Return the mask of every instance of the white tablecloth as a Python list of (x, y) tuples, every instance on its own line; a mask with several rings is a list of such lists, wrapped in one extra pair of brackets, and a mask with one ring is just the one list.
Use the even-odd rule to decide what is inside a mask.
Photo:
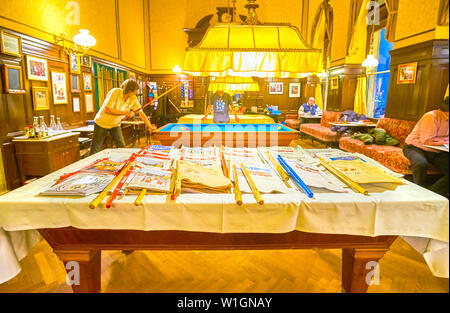
[(243, 206), (236, 206), (233, 194), (181, 194), (175, 202), (163, 195), (146, 196), (141, 206), (134, 206), (135, 196), (126, 196), (108, 209), (102, 204), (94, 210), (89, 209), (88, 204), (97, 195), (93, 195), (83, 198), (43, 197), (35, 196), (41, 191), (49, 187), (60, 175), (77, 169), (95, 160), (106, 156), (114, 158), (125, 157), (138, 149), (109, 149), (78, 162), (0, 197), (0, 226), (9, 231), (29, 230), (43, 228), (54, 228), (71, 226), (84, 229), (180, 230), (225, 233), (241, 232), (283, 233), (295, 230), (318, 233), (362, 235), (366, 236), (395, 235), (426, 238), (425, 240), (444, 243), (447, 247), (447, 259), (443, 261), (442, 246), (427, 245), (431, 250), (423, 252), (428, 263), (437, 276), (448, 277), (449, 204), (447, 199), (409, 182), (393, 191), (387, 190), (367, 196), (351, 192), (347, 194), (327, 193), (316, 193), (312, 200), (302, 193), (263, 195), (265, 205), (257, 205), (252, 195), (243, 194)]

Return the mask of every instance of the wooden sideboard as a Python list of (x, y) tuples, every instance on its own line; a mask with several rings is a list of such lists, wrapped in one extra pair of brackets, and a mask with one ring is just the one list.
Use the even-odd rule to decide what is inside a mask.
[(44, 176), (79, 160), (80, 158), (79, 144), (78, 139), (79, 133), (74, 133), (72, 132), (45, 139), (13, 140), (15, 147), (16, 153), (20, 176), (22, 177), (23, 181), (29, 177), (39, 177)]

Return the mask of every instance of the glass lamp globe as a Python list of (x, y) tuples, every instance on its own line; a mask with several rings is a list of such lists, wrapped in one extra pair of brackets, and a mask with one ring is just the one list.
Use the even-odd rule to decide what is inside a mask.
[(80, 46), (84, 49), (88, 49), (91, 47), (95, 46), (96, 42), (96, 39), (91, 35), (90, 35), (88, 30), (84, 29), (80, 29), (80, 32), (73, 37), (73, 40), (75, 44)]
[(365, 60), (363, 61), (362, 66), (367, 68), (368, 71), (372, 71), (374, 69), (378, 66), (378, 60), (373, 56), (375, 55), (369, 54)]

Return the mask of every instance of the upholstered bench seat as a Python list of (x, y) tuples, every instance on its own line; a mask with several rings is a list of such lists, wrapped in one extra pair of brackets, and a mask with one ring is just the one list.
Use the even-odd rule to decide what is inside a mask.
[(336, 132), (331, 130), (331, 128), (321, 126), (321, 124), (302, 124), (300, 127), (300, 131), (305, 134), (312, 136), (321, 141), (328, 142), (335, 142), (339, 141), (339, 134)]
[(338, 144), (340, 136), (337, 132), (331, 130), (330, 122), (338, 121), (341, 113), (340, 112), (324, 111), (322, 115), (321, 122), (320, 124), (315, 123), (307, 124), (300, 124), (300, 131), (302, 135), (309, 135), (312, 139), (316, 139), (328, 145)]
[[(407, 175), (411, 174), (409, 160), (404, 156), (402, 148), (406, 138), (413, 129), (416, 123), (413, 121), (400, 120), (388, 118), (381, 118), (377, 124), (377, 128), (383, 128), (391, 135), (400, 141), (399, 147), (395, 146), (386, 146), (373, 144), (369, 145), (365, 145), (362, 141), (348, 137), (341, 137), (339, 141), (339, 148), (349, 152), (359, 153), (367, 156), (393, 171), (402, 174)], [(430, 166), (428, 173), (433, 174), (440, 173), (434, 166)]]

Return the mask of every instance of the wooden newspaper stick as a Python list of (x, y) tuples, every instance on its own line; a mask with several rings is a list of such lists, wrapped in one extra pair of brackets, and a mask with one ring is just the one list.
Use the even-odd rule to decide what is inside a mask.
[(177, 160), (176, 165), (176, 167), (172, 179), (174, 180), (173, 191), (171, 197), (172, 200), (175, 200), (177, 196), (181, 193), (181, 179), (179, 179), (179, 160)]
[(128, 179), (132, 171), (132, 167), (130, 167), (130, 168), (127, 172), (122, 178), (112, 193), (108, 199), (106, 203), (106, 208), (110, 208), (112, 206), (113, 202)]
[(221, 152), (221, 157), (220, 155), (222, 165), (222, 169), (225, 177), (229, 178), (230, 177), (228, 167), (225, 159), (224, 156), (223, 149)]
[(256, 186), (251, 178), (249, 173), (243, 164), (241, 162), (241, 168), (244, 175), (248, 183), (248, 184), (252, 190), (255, 198), (256, 199), (258, 204), (263, 205), (264, 203), (264, 201), (261, 195)]
[(353, 191), (364, 194), (364, 195), (368, 195), (368, 191), (363, 188), (358, 184), (354, 182), (349, 178), (343, 174), (341, 173), (335, 168), (320, 157), (317, 154), (316, 156), (321, 164), (323, 166), (331, 173), (351, 188)]
[(235, 181), (234, 191), (235, 193), (236, 202), (238, 205), (242, 205), (242, 194), (239, 187), (238, 175), (237, 172), (236, 167), (237, 166), (233, 165), (233, 169)]
[(82, 168), (78, 170), (73, 172), (67, 173), (59, 177), (59, 181), (61, 181), (65, 179), (78, 173), (79, 173), (85, 169), (90, 167), (103, 161), (107, 160), (109, 158), (105, 158), (101, 159), (89, 164)]
[(133, 162), (129, 162), (129, 164), (119, 173), (103, 191), (89, 204), (90, 209), (95, 209), (99, 204), (107, 195), (108, 191), (114, 186), (115, 186), (120, 179), (125, 175), (133, 164)]
[(147, 192), (147, 189), (142, 189), (135, 201), (135, 205), (138, 206), (141, 204), (143, 199)]
[(268, 150), (266, 153), (269, 159), (278, 172), (282, 178), (283, 181), (285, 182), (289, 180), (289, 176), (283, 169), (280, 165), (273, 157)]

